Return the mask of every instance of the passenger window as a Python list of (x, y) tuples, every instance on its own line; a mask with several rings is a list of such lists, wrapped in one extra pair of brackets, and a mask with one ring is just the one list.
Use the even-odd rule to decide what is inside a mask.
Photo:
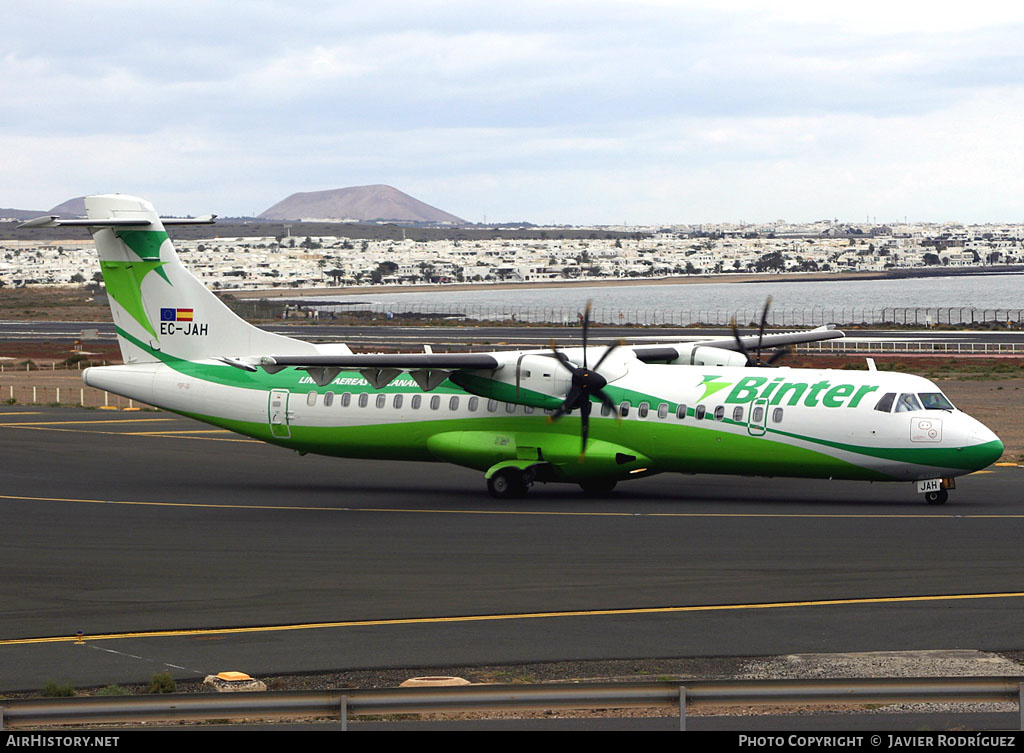
[[(606, 404), (602, 403), (600, 410), (600, 416), (605, 417), (610, 416), (611, 410)], [(551, 411), (545, 410), (546, 414)]]
[(706, 413), (706, 408), (702, 405), (698, 405), (695, 409), (695, 419), (699, 420), (703, 419)]
[(438, 410), (440, 405), (440, 395), (433, 395), (430, 400), (430, 410)]
[(498, 403), (495, 399), (489, 399), (487, 403), (487, 412), (497, 412)]
[(530, 406), (524, 406), (523, 410), (525, 414), (531, 414), (534, 412), (534, 408)]
[(376, 397), (375, 403), (377, 408), (380, 409), (385, 408), (387, 400), (387, 395), (383, 393), (379, 393)]
[(417, 394), (412, 397), (411, 404), (411, 408), (415, 410), (419, 409), (421, 405), (422, 401), (422, 395)]
[(457, 411), (459, 404), (459, 396), (451, 396), (449, 403), (449, 411)]
[(403, 394), (395, 394), (393, 402), (393, 407), (396, 409), (401, 409), (403, 402)]
[(781, 423), (783, 419), (784, 413), (783, 408), (777, 407), (773, 410), (772, 419), (774, 423)]
[(764, 420), (765, 410), (762, 406), (758, 406), (753, 409), (751, 420), (755, 425), (759, 425)]
[(724, 419), (725, 412), (725, 408), (723, 405), (715, 406), (714, 413), (714, 418), (716, 421), (720, 421)]
[(324, 407), (329, 407), (333, 405), (334, 398), (335, 396), (333, 392), (329, 391), (324, 394), (323, 403)]
[(342, 407), (348, 407), (351, 402), (351, 393), (346, 392), (341, 395), (341, 403)]
[(901, 394), (896, 406), (896, 412), (911, 412), (921, 410), (921, 406), (916, 396), (912, 393), (905, 393)]
[(628, 401), (624, 401), (620, 404), (620, 408), (619, 412), (621, 417), (627, 417), (631, 406), (631, 405)]
[(668, 413), (669, 407), (667, 403), (659, 403), (657, 414), (659, 419), (663, 419), (667, 417)]
[(317, 393), (314, 391), (310, 391), (307, 395), (307, 405), (312, 406), (316, 404), (317, 397)]
[(733, 413), (732, 420), (735, 422), (742, 422), (743, 418), (744, 410), (742, 406), (738, 406), (733, 409)]
[(514, 403), (506, 403), (506, 412), (509, 413), (514, 413), (516, 409), (516, 404)]
[(684, 404), (679, 404), (676, 411), (676, 417), (679, 419), (685, 419), (687, 415), (687, 406)]
[(886, 413), (891, 412), (896, 393), (886, 393), (880, 398), (875, 407), (874, 410)]
[(360, 408), (364, 408), (368, 405), (369, 395), (366, 393), (360, 393), (358, 400), (358, 405)]
[(641, 418), (646, 418), (648, 414), (649, 410), (649, 404), (646, 402), (641, 402), (638, 407), (638, 416)]
[(468, 404), (468, 410), (471, 412), (476, 412), (478, 408), (479, 404), (479, 397), (474, 396), (469, 399)]

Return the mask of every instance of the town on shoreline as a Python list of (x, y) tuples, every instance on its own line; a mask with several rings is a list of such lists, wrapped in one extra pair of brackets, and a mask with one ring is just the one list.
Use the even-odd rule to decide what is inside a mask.
[[(207, 286), (243, 297), (313, 295), (386, 289), (396, 292), (450, 284), (465, 289), (498, 285), (527, 286), (663, 284), (833, 279), (874, 279), (935, 274), (1018, 271), (1024, 268), (1024, 225), (832, 227), (760, 228), (755, 232), (729, 226), (674, 227), (646, 232), (580, 232), (532, 231), (523, 237), (506, 237), (504, 230), (490, 235), (456, 229), (424, 235), (390, 226), (390, 237), (355, 238), (350, 226), (297, 223), (276, 227), (261, 225), (259, 231), (277, 235), (249, 235), (249, 226), (228, 224), (205, 229), (218, 237), (197, 237), (174, 230), (175, 246), (190, 268)], [(65, 229), (62, 237), (0, 238), (0, 287), (84, 284), (99, 280), (92, 241), (85, 232)]]

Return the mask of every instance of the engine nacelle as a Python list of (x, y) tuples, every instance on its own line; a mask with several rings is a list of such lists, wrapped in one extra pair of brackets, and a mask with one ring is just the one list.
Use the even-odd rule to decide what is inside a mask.
[(450, 376), (451, 381), (470, 393), (487, 398), (544, 409), (555, 409), (560, 407), (571, 386), (571, 374), (556, 359), (535, 353), (511, 354), (511, 358), (496, 371), (478, 372), (455, 371)]
[(671, 346), (679, 352), (679, 357), (669, 362), (673, 364), (705, 366), (734, 366), (741, 367), (747, 365), (747, 359), (743, 353), (697, 343), (689, 343)]

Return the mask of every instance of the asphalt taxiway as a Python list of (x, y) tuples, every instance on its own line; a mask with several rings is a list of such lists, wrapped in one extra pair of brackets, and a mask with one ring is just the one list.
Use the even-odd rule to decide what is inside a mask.
[[(564, 346), (574, 345), (580, 335), (578, 326), (533, 325), (527, 326), (478, 326), (471, 323), (458, 323), (451, 326), (378, 324), (355, 325), (303, 322), (295, 324), (276, 323), (264, 326), (266, 330), (289, 337), (322, 342), (344, 342), (356, 348), (397, 347), (419, 349), (424, 345), (465, 348), (508, 347), (546, 348), (552, 339)], [(970, 344), (1019, 349), (1024, 342), (1024, 330), (985, 330), (889, 329), (880, 326), (845, 330), (849, 339), (858, 342), (886, 342), (933, 343), (950, 349)], [(73, 342), (87, 336), (99, 341), (115, 341), (116, 335), (112, 322), (0, 321), (0, 341), (17, 342)], [(628, 327), (603, 325), (592, 328), (590, 335), (594, 343), (609, 343), (624, 339), (633, 344), (688, 341), (703, 338), (732, 340), (731, 330), (727, 327)], [(756, 329), (741, 328), (742, 334), (756, 334)]]
[(1024, 468), (998, 467), (961, 479), (945, 507), (927, 507), (910, 485), (666, 475), (626, 482), (604, 499), (585, 499), (573, 485), (537, 486), (526, 500), (497, 502), (487, 495), (480, 474), (444, 464), (353, 461), (299, 455), (168, 414), (4, 406), (0, 415), (0, 690), (37, 688), (49, 680), (91, 685), (147, 680), (158, 670), (189, 678), (228, 669), (267, 674), (352, 668), (436, 666), (564, 660), (961, 648), (1019, 650), (1024, 622), (1024, 501), (1019, 492)]

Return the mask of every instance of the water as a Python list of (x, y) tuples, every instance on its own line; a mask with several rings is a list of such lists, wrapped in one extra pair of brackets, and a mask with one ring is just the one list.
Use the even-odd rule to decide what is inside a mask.
[(1024, 309), (1024, 273), (873, 280), (842, 279), (793, 282), (772, 281), (744, 283), (705, 283), (665, 285), (617, 285), (465, 290), (448, 287), (434, 291), (396, 292), (377, 292), (328, 296), (329, 300), (349, 303), (382, 304), (407, 310), (444, 305), (479, 308), (485, 310), (507, 307), (545, 309), (582, 309), (588, 301), (592, 301), (597, 315), (601, 310), (681, 310), (693, 312), (692, 319), (702, 321), (725, 320), (735, 314), (740, 321), (756, 321), (768, 295), (773, 298), (772, 310), (781, 316), (788, 311), (791, 319), (796, 312), (806, 312), (809, 320), (837, 320), (839, 310), (869, 320), (868, 312), (875, 311), (874, 320), (883, 321), (882, 310), (888, 307), (907, 309), (990, 309), (1013, 310)]

